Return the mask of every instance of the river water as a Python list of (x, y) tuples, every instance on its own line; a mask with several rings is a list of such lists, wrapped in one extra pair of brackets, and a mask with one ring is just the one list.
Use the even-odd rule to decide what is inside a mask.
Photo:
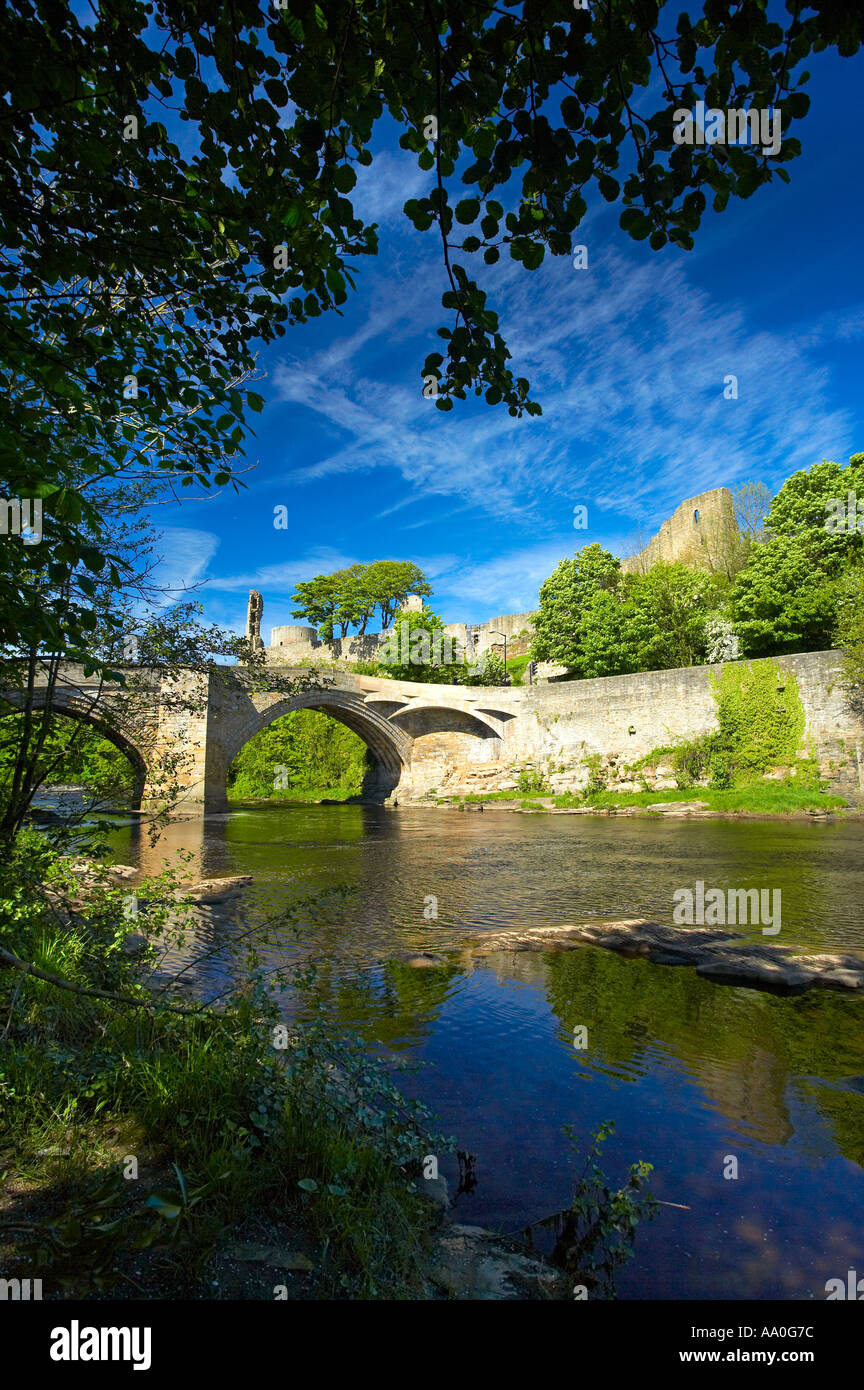
[[(423, 1062), (401, 1085), (434, 1109), (444, 1129), (475, 1157), (476, 1187), (456, 1198), (455, 1218), (511, 1232), (568, 1204), (575, 1159), (561, 1126), (572, 1125), (586, 1138), (601, 1120), (615, 1120), (616, 1133), (606, 1146), (604, 1168), (619, 1183), (637, 1158), (654, 1164), (650, 1188), (664, 1203), (656, 1220), (639, 1227), (634, 1260), (616, 1277), (619, 1298), (825, 1298), (825, 1281), (864, 1269), (864, 1000), (828, 991), (785, 997), (704, 982), (689, 968), (656, 966), (589, 946), (559, 954), (509, 951), (478, 958), (467, 950), (481, 932), (640, 914), (671, 925), (674, 889), (694, 886), (781, 889), (782, 929), (771, 942), (811, 949), (864, 948), (864, 873), (860, 824), (757, 821), (683, 821), (336, 805), (239, 809), (198, 822), (174, 822), (154, 848), (135, 826), (117, 830), (115, 859), (154, 871), (180, 848), (191, 852), (194, 875), (253, 874), (254, 887), (204, 933), (212, 954), (192, 975), (204, 997), (224, 989), (231, 970), (225, 939), (249, 929), (271, 936), (261, 962), (315, 962), (315, 998), (336, 1026), (360, 1035), (370, 1049)], [(442, 956), (446, 965), (417, 969), (404, 958), (420, 951)], [(440, 1168), (456, 1192), (456, 1160), (444, 1155)], [(587, 1027), (587, 1048), (574, 1048), (575, 1026)], [(285, 1017), (307, 1007), (286, 994)], [(740, 929), (763, 941), (759, 927)]]

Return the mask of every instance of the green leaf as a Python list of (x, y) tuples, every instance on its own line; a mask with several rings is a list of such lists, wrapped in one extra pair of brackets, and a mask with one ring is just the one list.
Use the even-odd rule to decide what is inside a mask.
[(465, 225), (473, 223), (479, 215), (480, 204), (478, 199), (463, 199), (455, 206), (455, 216), (457, 221), (461, 224)]
[(182, 1213), (183, 1208), (174, 1197), (159, 1192), (155, 1192), (146, 1199), (145, 1206), (155, 1209), (164, 1220), (175, 1221)]
[(337, 167), (334, 173), (333, 181), (335, 186), (339, 192), (344, 194), (349, 192), (356, 185), (356, 175), (350, 164), (344, 164)]
[(298, 1187), (307, 1192), (314, 1193), (319, 1190), (319, 1186), (316, 1180), (309, 1178), (305, 1178), (298, 1181)]

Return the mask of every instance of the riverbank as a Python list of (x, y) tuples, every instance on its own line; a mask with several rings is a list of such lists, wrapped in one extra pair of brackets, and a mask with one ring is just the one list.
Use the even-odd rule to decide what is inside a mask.
[(425, 1298), (439, 1211), (422, 1189), (422, 1157), (452, 1146), (431, 1128), (431, 1114), (399, 1093), (391, 1072), (370, 1060), (343, 1034), (333, 1039), (323, 1022), (288, 1031), (252, 958), (236, 953), (236, 984), (205, 1008), (177, 977), (167, 982), (158, 969), (167, 941), (195, 935), (193, 911), (231, 901), (243, 882), (225, 879), (184, 890), (172, 872), (132, 884), (135, 870), (59, 859), (34, 832), (26, 832), (13, 863), (2, 866), (0, 895), (18, 905), (0, 924), (0, 1005), (5, 1026), (0, 1039), (0, 1162), (5, 1184), (0, 1202), (0, 1268), (5, 1278), (41, 1278), (43, 1298)]
[(504, 811), (543, 812), (554, 814), (605, 815), (692, 816), (706, 818), (804, 819), (831, 816), (858, 819), (864, 817), (864, 809), (851, 806), (845, 798), (819, 790), (776, 783), (759, 783), (731, 789), (704, 788), (633, 792), (598, 791), (580, 796), (572, 794), (548, 795), (515, 791), (447, 797), (432, 796), (410, 803), (441, 808), (482, 810), (484, 806)]
[(30, 912), (20, 913), (14, 945), (0, 928), (0, 993), (14, 979), (6, 1027), (0, 1039), (0, 1159), (5, 1181), (0, 1203), (0, 1269), (7, 1280), (39, 1280), (43, 1300), (110, 1300), (553, 1299), (569, 1298), (572, 1279), (517, 1240), (449, 1219), (450, 1193), (436, 1165), (456, 1144), (430, 1129), (431, 1113), (399, 1092), (392, 1069), (370, 1059), (342, 1030), (337, 1039), (323, 1022), (284, 1024), (262, 990), (251, 959), (241, 985), (216, 1008), (200, 1005), (192, 977), (161, 968), (166, 947), (230, 917), (253, 880), (248, 874), (182, 883), (169, 873), (146, 881), (134, 866), (58, 857), (26, 835)]

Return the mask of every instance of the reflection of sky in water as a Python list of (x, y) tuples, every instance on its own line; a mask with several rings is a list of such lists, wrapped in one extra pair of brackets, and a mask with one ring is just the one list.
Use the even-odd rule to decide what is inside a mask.
[[(118, 834), (117, 859), (156, 868), (166, 845), (193, 849), (201, 876), (250, 872), (256, 885), (243, 905), (211, 914), (199, 929), (195, 953), (216, 945), (215, 958), (193, 975), (203, 993), (225, 988), (227, 955), (218, 948), (243, 922), (280, 914), (290, 903), (339, 882), (347, 892), (324, 902), (315, 921), (301, 913), (296, 930), (278, 930), (279, 947), (262, 950), (262, 963), (313, 958), (318, 964), (318, 997), (340, 1026), (429, 1064), (402, 1084), (433, 1107), (463, 1148), (477, 1155), (477, 1188), (459, 1199), (458, 1217), (511, 1231), (566, 1204), (573, 1162), (560, 1126), (571, 1122), (585, 1136), (601, 1119), (614, 1119), (618, 1132), (606, 1146), (608, 1174), (620, 1182), (636, 1158), (655, 1164), (652, 1189), (667, 1205), (639, 1234), (636, 1258), (618, 1278), (620, 1297), (824, 1298), (824, 1282), (854, 1266), (864, 1275), (864, 1079), (860, 1001), (829, 992), (785, 998), (713, 985), (688, 970), (648, 965), (589, 948), (554, 955), (506, 952), (478, 960), (464, 949), (478, 931), (638, 913), (671, 924), (672, 891), (701, 879), (709, 886), (782, 889), (784, 926), (775, 944), (864, 948), (860, 826), (773, 822), (674, 822), (316, 807), (274, 812), (246, 812), (173, 826), (156, 851)], [(416, 970), (396, 957), (421, 950), (447, 954), (448, 968)], [(426, 895), (438, 897), (438, 921), (423, 921)], [(573, 1049), (575, 1025), (588, 1027), (588, 1050)], [(726, 1155), (738, 1157), (739, 1179), (722, 1178)], [(455, 1159), (441, 1162), (455, 1192)]]

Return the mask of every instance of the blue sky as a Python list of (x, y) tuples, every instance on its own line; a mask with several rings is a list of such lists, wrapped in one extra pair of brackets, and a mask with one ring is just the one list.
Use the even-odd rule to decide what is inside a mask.
[[(861, 271), (864, 200), (858, 107), (864, 60), (813, 55), (810, 115), (794, 129), (804, 145), (788, 186), (779, 181), (705, 219), (693, 252), (632, 242), (617, 226), (619, 211), (597, 198), (575, 240), (588, 246), (588, 269), (575, 270), (569, 258), (549, 258), (532, 274), (509, 260), (476, 268), (512, 352), (514, 373), (529, 377), (544, 415), (519, 420), (472, 397), (444, 414), (421, 395), (420, 368), (447, 316), (439, 301), (446, 286), (436, 229), (418, 234), (401, 212), (404, 201), (431, 186), (412, 156), (382, 136), (373, 165), (360, 171), (354, 198), (358, 213), (379, 223), (380, 256), (358, 260), (357, 293), (337, 315), (294, 328), (259, 356), (265, 408), (246, 452), (245, 490), (158, 511), (165, 582), (198, 585), (207, 618), (242, 632), (250, 587), (264, 594), (263, 634), (293, 619), (291, 597), (295, 582), (361, 560), (408, 558), (424, 568), (433, 586), (432, 606), (449, 623), (536, 608), (539, 585), (561, 559), (594, 540), (621, 555), (639, 531), (646, 540), (682, 499), (713, 487), (760, 479), (774, 489), (793, 471), (826, 457), (842, 461), (864, 448), (864, 294)], [(738, 376), (738, 400), (723, 399), (725, 375)], [(288, 507), (289, 530), (274, 529), (274, 506)], [(588, 530), (573, 530), (573, 508), (588, 508)]]

